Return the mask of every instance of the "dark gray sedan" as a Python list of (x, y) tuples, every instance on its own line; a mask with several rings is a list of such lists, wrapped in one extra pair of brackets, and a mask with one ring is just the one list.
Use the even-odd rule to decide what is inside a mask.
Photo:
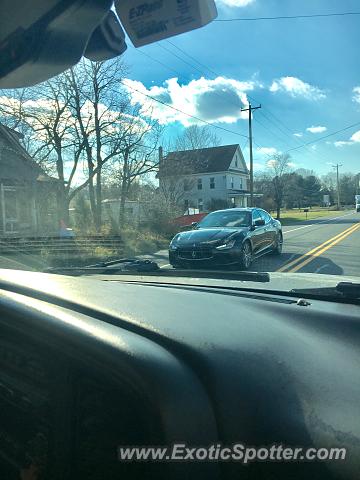
[(198, 224), (194, 224), (192, 230), (179, 233), (173, 238), (169, 246), (169, 263), (174, 267), (185, 267), (198, 268), (212, 266), (225, 266), (232, 265), (242, 269), (248, 269), (253, 259), (268, 253), (282, 254), (283, 238), (281, 223), (264, 210), (259, 208), (233, 208), (213, 212), (204, 217)]

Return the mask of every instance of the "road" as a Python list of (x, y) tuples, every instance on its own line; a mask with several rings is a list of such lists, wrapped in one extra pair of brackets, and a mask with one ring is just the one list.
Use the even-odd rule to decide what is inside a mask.
[[(252, 271), (274, 272), (274, 271), (287, 272), (316, 273), (337, 275), (360, 276), (360, 213), (349, 211), (334, 218), (306, 221), (290, 226), (283, 227), (284, 239), (283, 252), (281, 256), (266, 255), (254, 261), (251, 268)], [(143, 257), (156, 261), (162, 268), (171, 268), (168, 264), (167, 250), (162, 250), (153, 255), (148, 255)]]

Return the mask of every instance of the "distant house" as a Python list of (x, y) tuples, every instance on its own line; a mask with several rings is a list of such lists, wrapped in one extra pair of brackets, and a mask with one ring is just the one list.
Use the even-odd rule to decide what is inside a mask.
[(0, 236), (6, 236), (27, 235), (31, 236), (39, 234), (56, 233), (56, 215), (51, 209), (56, 207), (55, 198), (58, 181), (47, 175), (28, 153), (20, 143), (21, 134), (12, 129), (0, 124)]
[(197, 208), (201, 212), (209, 210), (210, 206), (218, 204), (219, 208), (230, 207), (246, 207), (249, 194), (249, 172), (239, 145), (235, 144), (194, 150), (171, 152), (161, 159), (157, 177), (159, 181), (159, 191), (168, 192), (177, 198), (177, 203), (182, 203), (185, 212), (189, 207)]
[[(137, 225), (140, 223), (145, 221), (148, 217), (148, 203), (135, 200), (125, 200), (125, 208), (124, 212), (125, 216), (125, 220), (130, 224)], [(120, 208), (121, 200), (119, 199), (102, 199), (103, 211), (103, 217), (104, 221), (109, 221), (113, 220), (118, 221), (120, 212)]]

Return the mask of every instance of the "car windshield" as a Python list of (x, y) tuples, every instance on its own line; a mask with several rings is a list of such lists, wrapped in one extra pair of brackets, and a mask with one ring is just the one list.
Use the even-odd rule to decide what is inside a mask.
[(215, 212), (208, 215), (198, 224), (198, 228), (202, 228), (225, 227), (234, 228), (247, 227), (251, 225), (251, 215), (249, 212), (233, 211), (229, 210), (224, 212)]
[[(264, 0), (215, 0), (217, 11), (199, 28), (174, 35), (159, 41), (143, 40), (135, 48), (129, 35), (122, 54), (105, 61), (93, 61), (85, 50), (83, 58), (71, 68), (47, 80), (40, 61), (39, 84), (30, 71), (11, 73), (18, 63), (2, 70), (6, 78), (0, 91), (0, 268), (38, 270), (96, 265), (126, 259), (150, 259), (158, 264), (163, 274), (181, 268), (211, 271), (211, 267), (239, 271), (269, 272), (271, 278), (304, 274), (308, 285), (317, 274), (316, 282), (360, 279), (360, 74), (358, 58), (359, 30), (358, 0), (285, 2)], [(198, 240), (209, 247), (203, 257), (190, 251)], [(220, 232), (204, 230), (219, 227), (238, 228), (238, 232)], [(53, 60), (48, 76), (56, 71)], [(2, 55), (10, 62), (12, 53)], [(290, 290), (293, 279), (285, 284)], [(190, 250), (180, 255), (181, 248)]]

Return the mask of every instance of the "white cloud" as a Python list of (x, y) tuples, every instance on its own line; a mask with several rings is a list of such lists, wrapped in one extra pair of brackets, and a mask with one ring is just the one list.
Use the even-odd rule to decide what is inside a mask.
[[(47, 141), (49, 136), (46, 125), (53, 125), (57, 119), (56, 117), (59, 107), (65, 107), (58, 121), (57, 131), (60, 137), (73, 139), (73, 129), (77, 122), (74, 111), (67, 107), (60, 100), (58, 104), (52, 99), (40, 98), (27, 100), (22, 103), (16, 98), (2, 96), (0, 99), (0, 104), (5, 107), (3, 111), (3, 115), (11, 116), (13, 112), (19, 112), (21, 108), (25, 115), (26, 122), (33, 130), (32, 135), (34, 140)], [(125, 128), (134, 133), (141, 133), (147, 130), (149, 126), (144, 119), (122, 112), (118, 112), (111, 110), (103, 103), (98, 103), (98, 111), (101, 119), (103, 132), (105, 134), (112, 134), (121, 128)], [(90, 140), (94, 138), (95, 119), (94, 104), (87, 100), (81, 107), (81, 115)]]
[(358, 131), (354, 133), (348, 141), (338, 141), (334, 142), (334, 145), (337, 147), (341, 147), (351, 145), (358, 143), (360, 143), (360, 130), (358, 130)]
[(355, 143), (359, 143), (360, 141), (360, 130), (356, 132), (351, 136), (350, 140)]
[(244, 7), (252, 3), (254, 3), (255, 0), (217, 0), (217, 3), (220, 4), (230, 7)]
[(310, 127), (309, 127), (305, 130), (307, 131), (315, 134), (316, 133), (322, 133), (326, 131), (327, 129), (326, 127), (322, 126), (312, 126)]
[(339, 148), (345, 146), (350, 145), (354, 142), (346, 141), (336, 141), (335, 140), (334, 145)]
[(268, 156), (274, 155), (278, 153), (280, 153), (276, 148), (272, 147), (259, 147), (258, 149), (257, 147), (257, 152), (262, 155), (270, 155)]
[[(234, 123), (239, 119), (248, 119), (248, 113), (240, 111), (248, 102), (246, 92), (252, 90), (259, 84), (254, 81), (240, 81), (223, 77), (218, 77), (212, 80), (202, 77), (187, 84), (180, 84), (177, 78), (171, 78), (165, 81), (162, 86), (152, 86), (148, 89), (142, 82), (126, 79), (123, 83), (127, 89), (133, 105), (140, 104), (143, 115), (149, 114), (163, 125), (178, 121), (186, 127), (193, 124), (202, 124), (202, 122), (190, 117), (190, 115), (200, 118), (212, 123)], [(148, 97), (152, 97), (173, 107), (172, 109)]]
[(282, 77), (279, 79), (274, 80), (270, 88), (270, 92), (285, 92), (289, 94), (293, 97), (302, 97), (311, 100), (319, 100), (327, 97), (323, 91), (315, 86), (309, 84), (296, 77), (286, 76), (288, 77)]
[(303, 136), (303, 133), (299, 132), (300, 133), (294, 133), (293, 135), (300, 138)]
[(353, 88), (353, 98), (352, 96), (353, 101), (358, 102), (356, 103), (360, 103), (360, 86), (358, 86)]

